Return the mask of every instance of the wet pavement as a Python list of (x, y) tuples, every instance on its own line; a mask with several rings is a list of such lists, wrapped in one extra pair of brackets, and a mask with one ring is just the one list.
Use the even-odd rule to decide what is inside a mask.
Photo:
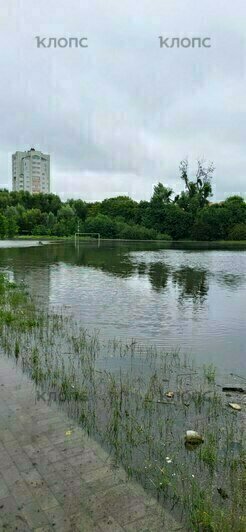
[(34, 383), (15, 366), (15, 362), (0, 355), (0, 531), (73, 532), (79, 531), (130, 532), (148, 532), (184, 530), (159, 504), (136, 483), (127, 480), (125, 472), (120, 468), (115, 469), (108, 454), (79, 427), (54, 403), (48, 404), (37, 391)]

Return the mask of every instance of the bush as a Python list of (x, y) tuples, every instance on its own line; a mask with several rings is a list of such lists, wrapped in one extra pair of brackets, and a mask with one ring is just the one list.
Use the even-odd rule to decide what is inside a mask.
[(166, 233), (158, 233), (156, 237), (156, 240), (158, 240), (171, 241), (172, 239), (170, 235)]
[(37, 236), (43, 236), (49, 234), (48, 228), (43, 225), (35, 225), (32, 231), (32, 235)]
[(194, 224), (191, 232), (191, 236), (193, 240), (201, 241), (205, 241), (212, 240), (212, 236), (211, 225), (201, 220), (197, 220)]
[(6, 217), (0, 213), (0, 238), (5, 238), (5, 237), (7, 233), (8, 227), (8, 223)]
[(116, 236), (117, 230), (115, 221), (111, 219), (111, 218), (107, 216), (102, 214), (98, 214), (97, 216), (93, 217), (91, 216), (87, 218), (84, 224), (84, 230), (85, 232), (94, 233), (100, 233), (101, 237), (104, 238), (115, 238)]
[(140, 225), (134, 224), (129, 225), (129, 224), (118, 222), (117, 225), (117, 237), (119, 238), (133, 240), (155, 240), (156, 238), (156, 232), (155, 230), (146, 228)]
[(229, 230), (228, 237), (229, 240), (240, 241), (246, 240), (246, 224), (244, 223), (238, 223), (240, 224), (236, 224)]

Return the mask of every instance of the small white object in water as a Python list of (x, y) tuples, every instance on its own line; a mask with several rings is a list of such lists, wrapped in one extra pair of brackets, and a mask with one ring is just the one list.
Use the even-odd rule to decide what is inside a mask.
[(233, 409), (239, 411), (241, 410), (241, 406), (239, 404), (235, 403), (229, 403), (229, 406)]
[(187, 431), (186, 432), (185, 441), (188, 443), (200, 443), (204, 441), (204, 438), (197, 432), (193, 430), (189, 430)]

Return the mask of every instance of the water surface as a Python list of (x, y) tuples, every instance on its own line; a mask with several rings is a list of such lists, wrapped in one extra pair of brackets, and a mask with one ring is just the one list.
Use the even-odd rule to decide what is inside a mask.
[(102, 242), (100, 247), (92, 243), (84, 243), (76, 247), (73, 243), (52, 243), (47, 246), (35, 246), (29, 244), (0, 247), (0, 268), (6, 270), (19, 282), (24, 281), (34, 295), (40, 295), (45, 305), (54, 307), (67, 305), (67, 312), (72, 312), (89, 329), (99, 329), (102, 338), (119, 338), (123, 340), (136, 339), (141, 343), (153, 344), (164, 351), (180, 348), (191, 355), (199, 364), (213, 362), (219, 369), (237, 372), (243, 372), (245, 356), (246, 296), (246, 249), (242, 248), (199, 244), (118, 243), (114, 242)]

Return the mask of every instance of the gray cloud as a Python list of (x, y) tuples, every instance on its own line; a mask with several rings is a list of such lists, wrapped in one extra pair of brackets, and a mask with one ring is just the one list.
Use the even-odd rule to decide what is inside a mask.
[[(125, 192), (138, 199), (150, 197), (154, 183), (161, 180), (178, 191), (181, 185), (178, 179), (179, 160), (187, 155), (192, 162), (200, 155), (216, 164), (215, 199), (222, 199), (229, 194), (246, 192), (245, 178), (246, 154), (244, 145), (246, 136), (245, 69), (245, 1), (237, 0), (232, 3), (220, 0), (215, 4), (210, 0), (201, 5), (193, 0), (182, 2), (178, 0), (160, 1), (142, 0), (141, 5), (135, 6), (128, 0), (121, 4), (111, 0), (92, 0), (81, 5), (74, 1), (45, 0), (37, 5), (30, 1), (10, 0), (4, 3), (0, 35), (1, 54), (0, 65), (1, 82), (0, 86), (1, 102), (0, 186), (11, 186), (11, 153), (33, 146), (51, 154), (52, 176), (52, 190), (65, 198), (73, 196), (93, 200)], [(37, 49), (35, 35), (47, 37), (89, 36), (89, 49)], [(211, 37), (212, 49), (159, 49), (158, 35), (173, 37)]]

